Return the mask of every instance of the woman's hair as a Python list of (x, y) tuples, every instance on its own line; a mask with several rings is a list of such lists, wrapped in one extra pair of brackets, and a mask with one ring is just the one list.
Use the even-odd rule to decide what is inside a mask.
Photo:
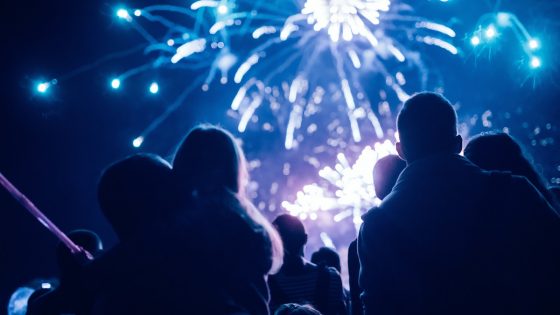
[(464, 153), (465, 157), (475, 164), (483, 169), (488, 170), (507, 171), (513, 174), (526, 177), (541, 193), (553, 206), (554, 200), (546, 187), (545, 182), (536, 170), (531, 162), (526, 156), (521, 146), (514, 138), (507, 134), (502, 132), (489, 132), (477, 135), (470, 140), (465, 148)]
[(173, 163), (173, 170), (176, 182), (182, 190), (186, 189), (189, 194), (188, 198), (206, 196), (232, 194), (236, 197), (241, 207), (233, 205), (229, 207), (232, 211), (240, 211), (245, 213), (239, 213), (252, 228), (258, 227), (263, 228), (270, 239), (272, 247), (272, 267), (269, 273), (276, 273), (280, 268), (283, 261), (283, 250), (281, 238), (266, 218), (259, 212), (246, 195), (245, 188), (249, 181), (249, 177), (244, 153), (234, 137), (228, 131), (216, 126), (205, 124), (193, 128), (181, 143), (175, 155)]

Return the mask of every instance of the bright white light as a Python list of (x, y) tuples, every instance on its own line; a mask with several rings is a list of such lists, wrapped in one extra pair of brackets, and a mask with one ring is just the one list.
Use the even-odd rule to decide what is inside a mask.
[(258, 54), (253, 54), (242, 64), (240, 66), (236, 72), (234, 76), (234, 82), (236, 83), (240, 83), (245, 75), (251, 68), (253, 66), (258, 62), (260, 58)]
[(157, 82), (152, 82), (149, 87), (149, 92), (153, 94), (157, 94), (159, 91), (159, 86)]
[(175, 42), (173, 39), (168, 39), (167, 41), (167, 45), (171, 47), (174, 46)]
[(206, 0), (200, 0), (202, 1), (197, 1), (191, 4), (191, 10), (195, 10), (195, 11), (201, 8), (208, 7), (218, 7), (219, 3), (218, 1)]
[(119, 89), (121, 85), (121, 80), (117, 78), (114, 78), (111, 82), (111, 87), (114, 89)]
[(471, 40), (470, 41), (473, 46), (478, 46), (481, 42), (480, 38), (479, 37), (475, 35), (476, 36), (471, 37)]
[(530, 63), (531, 67), (534, 69), (541, 67), (542, 63), (540, 58), (536, 57), (532, 57)]
[(368, 27), (365, 23), (370, 23), (375, 25), (380, 23), (380, 12), (388, 12), (391, 3), (390, 0), (307, 0), (301, 12), (303, 15), (307, 15), (307, 20), (309, 24), (313, 24), (314, 31), (319, 31), (326, 29), (332, 41), (337, 42), (341, 36), (347, 41), (351, 40), (354, 35), (360, 35), (369, 39), (373, 35)]
[(46, 282), (42, 283), (41, 284), (41, 288), (44, 289), (51, 289), (52, 287), (52, 285), (50, 283)]
[(237, 57), (234, 55), (230, 53), (223, 53), (216, 61), (217, 66), (222, 72), (226, 72), (232, 68), (235, 64), (237, 61)]
[(128, 10), (122, 8), (117, 10), (116, 14), (118, 18), (123, 19), (129, 22), (133, 19), (132, 18), (129, 13)]
[(528, 43), (529, 48), (532, 50), (536, 50), (540, 45), (539, 46), (539, 41), (535, 39), (531, 39)]
[(138, 148), (141, 146), (144, 140), (144, 137), (142, 136), (138, 136), (140, 137), (135, 138), (132, 143), (133, 147)]
[(172, 64), (173, 63), (177, 63), (182, 59), (188, 57), (193, 54), (195, 53), (199, 53), (205, 50), (206, 46), (206, 39), (200, 38), (202, 39), (196, 39), (188, 42), (184, 44), (177, 48), (176, 53), (171, 59)]
[(511, 26), (512, 15), (510, 13), (502, 12), (498, 12), (496, 16), (498, 23), (501, 27), (507, 27)]
[(337, 161), (334, 167), (324, 167), (319, 171), (319, 175), (327, 185), (316, 183), (303, 186), (302, 190), (297, 191), (295, 202), (283, 201), (282, 205), (292, 216), (311, 218), (313, 214), (319, 215), (323, 212), (332, 212), (334, 222), (351, 217), (357, 228), (361, 222), (360, 217), (363, 211), (370, 208), (376, 204), (375, 191), (373, 183), (373, 169), (378, 160), (390, 154), (396, 154), (394, 143), (388, 140), (384, 142), (365, 147), (353, 165), (343, 153), (337, 154)]
[(219, 14), (223, 15), (227, 14), (229, 10), (227, 6), (222, 4), (218, 6), (217, 10)]
[(497, 34), (496, 28), (492, 25), (489, 25), (485, 32), (485, 36), (489, 39), (490, 39), (494, 38)]
[(40, 93), (46, 93), (50, 86), (50, 83), (48, 82), (44, 82), (37, 84), (36, 90)]
[(268, 34), (272, 34), (276, 32), (276, 28), (271, 26), (263, 26), (258, 28), (253, 31), (252, 36), (254, 39), (258, 39), (259, 38), (263, 35)]
[(142, 11), (140, 9), (136, 9), (134, 12), (134, 15), (138, 17), (142, 15)]

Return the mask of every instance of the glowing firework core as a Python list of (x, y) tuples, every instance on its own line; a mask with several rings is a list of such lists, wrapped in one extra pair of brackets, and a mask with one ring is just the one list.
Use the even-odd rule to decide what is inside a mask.
[(380, 11), (388, 12), (391, 2), (388, 0), (307, 0), (301, 13), (307, 16), (307, 20), (309, 24), (314, 24), (315, 31), (319, 31), (326, 28), (330, 37), (333, 42), (337, 42), (342, 34), (343, 39), (347, 41), (351, 41), (354, 35), (361, 35), (373, 43), (374, 36), (365, 23), (379, 24)]

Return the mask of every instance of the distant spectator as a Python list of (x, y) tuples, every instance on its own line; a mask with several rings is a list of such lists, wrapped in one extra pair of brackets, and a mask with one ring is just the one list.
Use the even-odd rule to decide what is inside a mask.
[(318, 266), (304, 259), (304, 248), (307, 241), (307, 235), (303, 224), (298, 218), (285, 214), (277, 217), (273, 223), (282, 238), (284, 245), (284, 264), (277, 274), (269, 276), (268, 282), (271, 294), (271, 310), (276, 310), (284, 303), (292, 303), (311, 304), (323, 314), (346, 314), (344, 294), (340, 276), (336, 269), (325, 266)]
[(503, 171), (510, 172), (514, 175), (523, 176), (527, 178), (547, 200), (554, 207), (558, 208), (557, 202), (546, 186), (546, 182), (538, 172), (524, 152), (520, 144), (512, 137), (509, 134), (501, 132), (490, 132), (483, 133), (474, 137), (469, 141), (464, 150), (464, 156), (476, 165), (485, 170), (492, 171)]
[(323, 265), (334, 268), (340, 273), (341, 271), (341, 266), (339, 254), (334, 249), (327, 247), (322, 247), (311, 255), (311, 262), (317, 265)]

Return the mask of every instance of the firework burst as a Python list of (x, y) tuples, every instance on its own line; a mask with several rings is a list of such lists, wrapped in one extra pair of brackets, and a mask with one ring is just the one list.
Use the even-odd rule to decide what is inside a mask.
[[(360, 121), (364, 119), (370, 122), (379, 140), (385, 136), (377, 115), (373, 110), (365, 90), (358, 79), (362, 73), (377, 73), (383, 77), (387, 88), (402, 102), (409, 97), (403, 86), (407, 82), (402, 72), (394, 69), (403, 68), (413, 68), (419, 72), (425, 88), (426, 68), (418, 54), (410, 48), (410, 42), (437, 46), (453, 54), (458, 54), (457, 48), (449, 42), (455, 37), (455, 32), (449, 27), (415, 16), (410, 6), (385, 0), (307, 0), (299, 12), (278, 20), (279, 24), (260, 25), (252, 30), (252, 37), (261, 42), (238, 67), (233, 80), (241, 86), (231, 105), (232, 110), (240, 112), (239, 132), (245, 130), (250, 117), (257, 115), (257, 110), (267, 101), (278, 98), (278, 94), (272, 94), (274, 86), (281, 86), (290, 109), (285, 124), (281, 127), (284, 131), (286, 149), (292, 149), (298, 145), (296, 133), (302, 126), (308, 108), (322, 108), (328, 106), (339, 108), (338, 104), (343, 103), (342, 113), (346, 116), (352, 140), (359, 143), (362, 139)], [(328, 90), (328, 86), (334, 84), (336, 92), (316, 98), (317, 92)]]
[(367, 210), (376, 205), (380, 201), (376, 198), (373, 179), (373, 170), (378, 160), (390, 154), (396, 154), (394, 143), (388, 140), (373, 146), (365, 146), (355, 163), (351, 164), (346, 156), (342, 153), (337, 154), (337, 164), (333, 167), (328, 166), (321, 169), (318, 174), (322, 181), (306, 185), (296, 193), (296, 198), (294, 202), (283, 201), (282, 206), (291, 214), (303, 220), (316, 220), (323, 215), (331, 217), (334, 222), (339, 222), (347, 218), (351, 218), (357, 232), (361, 223), (361, 215)]

